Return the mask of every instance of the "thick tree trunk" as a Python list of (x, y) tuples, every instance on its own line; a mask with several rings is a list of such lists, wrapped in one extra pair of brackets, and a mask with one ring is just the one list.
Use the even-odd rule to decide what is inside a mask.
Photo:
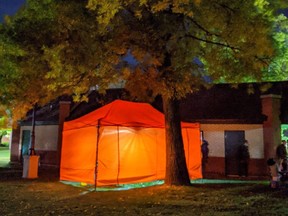
[(179, 101), (174, 99), (164, 98), (163, 96), (163, 105), (165, 118), (166, 140), (166, 170), (165, 185), (190, 185), (190, 181), (186, 163), (184, 148), (181, 130), (181, 124), (179, 108)]

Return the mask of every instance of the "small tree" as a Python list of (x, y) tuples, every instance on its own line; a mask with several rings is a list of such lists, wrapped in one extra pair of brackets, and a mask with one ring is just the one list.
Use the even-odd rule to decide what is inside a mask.
[(8, 134), (7, 131), (8, 130), (0, 130), (0, 147), (2, 144), (2, 138)]

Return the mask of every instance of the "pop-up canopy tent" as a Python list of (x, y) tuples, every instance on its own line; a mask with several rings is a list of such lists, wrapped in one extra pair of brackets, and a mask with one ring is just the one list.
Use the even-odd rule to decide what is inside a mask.
[[(115, 100), (115, 101), (72, 121), (67, 121), (64, 123), (60, 173), (60, 180), (63, 180), (93, 184), (98, 186), (145, 182), (157, 180), (162, 180), (165, 178), (166, 156), (165, 126), (163, 114), (155, 109), (150, 104)], [(201, 168), (200, 131), (198, 123), (182, 123), (182, 131), (186, 160), (190, 178), (195, 179), (202, 177)]]

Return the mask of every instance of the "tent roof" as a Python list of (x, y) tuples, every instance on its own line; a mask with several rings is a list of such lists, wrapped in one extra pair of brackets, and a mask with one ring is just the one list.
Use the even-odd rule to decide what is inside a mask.
[[(165, 124), (164, 115), (149, 104), (148, 103), (132, 102), (121, 100), (116, 100), (112, 102), (83, 116), (74, 120), (64, 122), (64, 130), (69, 130), (86, 127), (95, 126), (110, 126), (115, 125), (129, 127), (164, 128)], [(182, 127), (198, 127), (198, 125), (189, 123), (182, 123)]]
[(77, 119), (70, 121), (65, 122), (64, 126), (64, 130), (68, 130), (85, 127), (92, 126), (97, 126), (98, 124), (102, 126), (115, 125), (131, 127), (164, 127), (164, 115), (160, 112), (152, 107), (151, 105), (146, 103), (132, 102), (120, 100), (116, 100), (112, 102), (83, 116)]

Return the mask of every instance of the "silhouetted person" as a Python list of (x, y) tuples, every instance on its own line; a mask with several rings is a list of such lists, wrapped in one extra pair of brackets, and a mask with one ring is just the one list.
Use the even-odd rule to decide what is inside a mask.
[(280, 145), (277, 146), (276, 151), (277, 161), (281, 171), (287, 171), (287, 153), (286, 146), (287, 142), (284, 140), (282, 140)]
[(204, 139), (201, 146), (202, 158), (202, 175), (204, 179), (206, 172), (205, 174), (206, 170), (206, 164), (208, 161), (209, 150), (208, 145), (209, 145), (207, 141), (205, 140)]
[(239, 150), (239, 175), (242, 176), (248, 176), (248, 168), (250, 157), (249, 149), (248, 145), (248, 141), (246, 139), (243, 144), (240, 145)]

